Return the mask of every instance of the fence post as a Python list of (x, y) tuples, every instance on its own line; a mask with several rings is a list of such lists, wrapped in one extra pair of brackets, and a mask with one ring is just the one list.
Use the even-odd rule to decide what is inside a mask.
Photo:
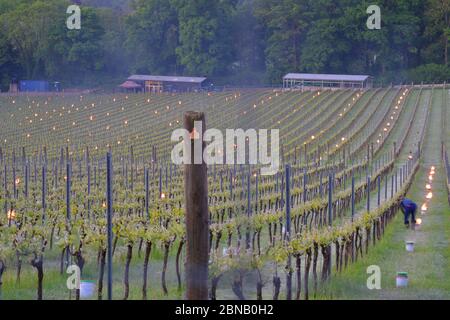
[(145, 209), (147, 217), (150, 221), (149, 204), (149, 172), (148, 168), (145, 168), (145, 174), (144, 172), (145, 180)]
[(46, 169), (44, 165), (42, 168), (42, 202), (43, 216), (42, 221), (43, 219), (43, 223), (45, 223), (46, 215), (46, 177)]
[[(290, 191), (291, 187), (289, 181), (290, 181), (291, 171), (290, 165), (286, 165), (286, 222), (286, 241), (288, 244), (290, 240), (291, 226), (291, 210)], [(287, 263), (286, 287), (286, 299), (291, 301), (292, 297), (292, 281), (291, 260), (291, 256), (289, 253)]]
[(87, 178), (88, 196), (88, 220), (90, 220), (91, 202), (90, 197), (89, 197), (91, 193), (91, 167), (89, 163), (87, 163)]
[[(250, 220), (251, 214), (252, 216), (251, 203), (251, 180), (250, 169), (247, 175), (247, 216)], [(247, 226), (246, 237), (246, 249), (249, 249), (250, 247), (250, 243), (251, 243), (249, 226)]]
[(351, 201), (351, 207), (352, 221), (353, 223), (355, 212), (355, 180), (354, 176), (352, 176), (352, 180)]
[(209, 225), (208, 202), (207, 168), (205, 163), (202, 158), (200, 164), (195, 164), (198, 157), (195, 157), (195, 153), (201, 153), (197, 156), (203, 157), (203, 153), (205, 146), (203, 142), (203, 135), (206, 129), (205, 116), (203, 112), (188, 112), (184, 114), (184, 127), (190, 134), (191, 138), (186, 147), (191, 149), (191, 158), (190, 164), (185, 164), (184, 178), (185, 182), (186, 220), (186, 298), (189, 300), (208, 300), (208, 272), (209, 250)]
[(319, 192), (321, 198), (323, 195), (323, 173), (321, 170), (319, 180)]
[[(333, 223), (333, 210), (332, 206), (333, 202), (332, 203), (333, 187), (333, 174), (331, 173), (330, 172), (329, 177), (328, 186), (329, 184), (328, 191), (328, 221), (330, 228), (332, 227)], [(329, 264), (328, 269), (331, 276), (332, 262), (332, 251), (330, 246), (329, 253)]]
[(17, 199), (17, 192), (16, 175), (16, 170), (15, 163), (13, 163), (13, 198), (16, 199)]
[(8, 185), (7, 176), (8, 175), (7, 166), (5, 162), (4, 169), (4, 185), (5, 197), (6, 199), (8, 189)]
[(367, 178), (367, 212), (370, 212), (370, 199), (371, 187), (370, 189), (371, 185), (371, 178), (369, 175)]
[(112, 180), (112, 156), (109, 151), (106, 158), (107, 166), (107, 188), (106, 192), (107, 206), (107, 259), (107, 271), (108, 285), (107, 283), (108, 291), (108, 300), (112, 300), (112, 292), (113, 288), (112, 283), (112, 277), (113, 257), (112, 253), (113, 247), (112, 245), (113, 241), (113, 234), (112, 227), (113, 229), (112, 216), (113, 212), (112, 211), (113, 206), (112, 195), (113, 191)]
[(160, 166), (159, 171), (159, 198), (161, 198), (162, 194), (162, 169)]
[(28, 194), (29, 178), (28, 180), (29, 172), (29, 166), (27, 162), (25, 165), (25, 189), (24, 193), (26, 198), (28, 198)]
[(381, 204), (381, 176), (378, 176), (377, 182), (378, 188), (378, 193), (377, 204), (379, 208)]
[(395, 194), (397, 193), (398, 189), (398, 170), (396, 170), (395, 175), (395, 180), (394, 178), (395, 184)]
[(388, 175), (386, 175), (385, 178), (385, 191), (384, 200), (387, 201), (388, 193)]
[[(307, 199), (307, 170), (305, 167), (303, 177), (303, 203), (306, 203)], [(289, 169), (289, 174), (290, 172), (290, 167)], [(290, 178), (290, 175), (289, 176)]]
[(233, 173), (230, 169), (229, 182), (229, 186), (230, 196), (230, 200), (233, 201)]
[(255, 210), (256, 212), (254, 213), (258, 214), (258, 209), (259, 209), (258, 205), (259, 197), (259, 179), (258, 172), (256, 172), (255, 175), (255, 205), (256, 203)]
[[(66, 220), (68, 225), (70, 224), (71, 216), (71, 208), (70, 204), (71, 200), (71, 169), (70, 162), (68, 162), (66, 168)], [(69, 265), (69, 256), (70, 258), (69, 246), (67, 246), (66, 249), (66, 267), (70, 266)], [(45, 166), (44, 169), (45, 171)]]

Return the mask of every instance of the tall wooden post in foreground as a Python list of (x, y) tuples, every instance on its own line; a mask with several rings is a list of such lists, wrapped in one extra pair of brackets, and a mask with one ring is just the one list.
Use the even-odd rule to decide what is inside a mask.
[[(190, 148), (191, 154), (190, 164), (185, 164), (184, 177), (185, 182), (186, 234), (186, 298), (189, 300), (208, 300), (208, 271), (209, 249), (209, 227), (207, 177), (207, 167), (203, 160), (203, 152), (205, 148), (202, 137), (206, 129), (204, 113), (196, 112), (187, 112), (184, 116), (184, 127), (190, 134), (190, 141), (187, 142), (187, 148)], [(197, 143), (197, 153), (201, 152), (201, 164), (195, 164), (194, 157), (195, 146)], [(194, 128), (195, 122), (202, 122), (202, 132), (197, 132)]]

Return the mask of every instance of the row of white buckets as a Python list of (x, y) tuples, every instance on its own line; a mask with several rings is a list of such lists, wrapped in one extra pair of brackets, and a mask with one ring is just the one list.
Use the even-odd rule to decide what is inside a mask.
[[(400, 272), (398, 272), (396, 278), (396, 287), (399, 288), (404, 288), (408, 286), (408, 272), (402, 271)], [(406, 241), (405, 247), (407, 252), (411, 252), (410, 253), (414, 252), (415, 241)]]

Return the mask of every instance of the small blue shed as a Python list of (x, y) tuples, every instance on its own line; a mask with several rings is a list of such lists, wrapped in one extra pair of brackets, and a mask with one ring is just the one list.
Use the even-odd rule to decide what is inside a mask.
[(50, 91), (49, 88), (49, 82), (47, 81), (26, 80), (25, 80), (23, 80), (19, 82), (19, 91), (24, 92), (46, 92)]

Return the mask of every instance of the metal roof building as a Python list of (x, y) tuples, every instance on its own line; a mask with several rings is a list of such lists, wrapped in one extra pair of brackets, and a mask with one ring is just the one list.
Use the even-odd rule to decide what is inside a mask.
[(306, 87), (336, 88), (368, 88), (372, 87), (372, 77), (365, 75), (347, 75), (325, 74), (317, 74), (295, 73), (289, 73), (283, 77), (283, 88), (288, 89), (302, 89)]
[(201, 88), (203, 82), (208, 79), (204, 77), (195, 77), (173, 76), (166, 76), (144, 75), (133, 75), (128, 78), (129, 81), (132, 81), (142, 86), (144, 92), (182, 91), (193, 91), (197, 90)]

